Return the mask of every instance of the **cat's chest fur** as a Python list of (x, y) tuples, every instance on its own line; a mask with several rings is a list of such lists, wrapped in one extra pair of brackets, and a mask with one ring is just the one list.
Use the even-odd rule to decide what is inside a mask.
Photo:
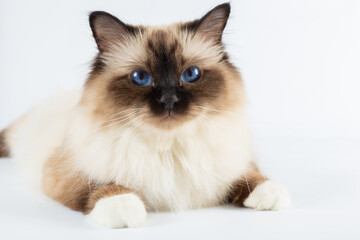
[[(219, 120), (213, 120), (200, 127), (195, 124), (176, 132), (154, 132), (143, 129), (136, 131), (132, 129), (113, 129), (96, 134), (77, 144), (74, 154), (73, 162), (76, 169), (81, 171), (99, 183), (106, 183), (113, 182), (131, 188), (141, 196), (150, 210), (177, 210), (216, 205), (224, 199), (232, 183), (244, 173), (251, 158), (248, 135), (246, 129), (241, 127), (241, 122), (237, 123), (239, 127), (229, 126), (228, 122)], [(77, 126), (78, 134), (86, 134), (92, 127), (82, 124), (82, 126)]]

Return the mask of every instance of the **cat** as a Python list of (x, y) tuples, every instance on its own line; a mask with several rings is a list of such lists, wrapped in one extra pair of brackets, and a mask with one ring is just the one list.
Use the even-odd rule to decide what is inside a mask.
[(83, 212), (94, 223), (111, 228), (134, 227), (144, 223), (148, 211), (174, 211), (215, 206), (228, 203), (260, 210), (278, 210), (288, 208), (290, 203), (289, 194), (283, 185), (262, 175), (257, 167), (251, 147), (251, 142), (245, 114), (246, 101), (242, 79), (237, 69), (230, 61), (221, 38), (230, 14), (230, 4), (226, 3), (215, 7), (200, 19), (194, 21), (163, 26), (135, 26), (126, 24), (108, 13), (99, 11), (91, 13), (89, 19), (91, 29), (98, 48), (98, 53), (94, 60), (90, 74), (82, 90), (62, 93), (38, 105), (0, 133), (0, 157), (13, 157), (15, 162), (24, 172), (26, 178), (49, 197), (74, 210)]

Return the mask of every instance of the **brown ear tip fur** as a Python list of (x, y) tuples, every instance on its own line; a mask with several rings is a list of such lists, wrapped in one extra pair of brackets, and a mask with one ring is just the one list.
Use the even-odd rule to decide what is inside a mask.
[(90, 26), (93, 30), (94, 24), (94, 22), (97, 17), (101, 15), (104, 15), (105, 12), (101, 11), (92, 11), (94, 12), (90, 12), (89, 16), (89, 20)]
[(119, 21), (119, 19), (113, 15), (105, 11), (92, 11), (91, 13), (90, 11), (89, 18), (90, 22), (94, 20), (96, 20), (96, 18), (101, 17), (108, 17), (113, 19)]
[(91, 13), (90, 11), (89, 18), (90, 21), (95, 19), (96, 17), (105, 15), (109, 15), (107, 12), (103, 11), (92, 11)]
[(92, 11), (94, 12), (90, 12), (89, 17), (89, 22), (91, 27), (93, 28), (94, 25), (97, 18), (98, 19), (100, 17), (105, 17), (110, 18), (114, 20), (119, 21), (116, 17), (107, 12), (103, 11)]
[(228, 3), (219, 4), (221, 5), (216, 6), (213, 10), (223, 9), (224, 10), (226, 15), (229, 16), (231, 11), (231, 6), (230, 2), (226, 2)]

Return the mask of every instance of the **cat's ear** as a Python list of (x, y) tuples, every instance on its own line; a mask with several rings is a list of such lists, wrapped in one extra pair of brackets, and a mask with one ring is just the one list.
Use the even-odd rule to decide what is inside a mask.
[(104, 52), (108, 50), (114, 44), (120, 41), (125, 40), (126, 36), (130, 34), (134, 34), (135, 28), (131, 26), (127, 25), (114, 16), (108, 13), (101, 11), (95, 11), (90, 14), (89, 19), (90, 26), (92, 30), (94, 38), (97, 44), (98, 48), (100, 52)]
[(210, 40), (219, 43), (221, 42), (222, 35), (228, 19), (230, 14), (230, 3), (225, 3), (215, 7), (204, 16), (201, 19), (185, 24), (186, 29), (195, 31), (196, 34), (201, 34), (205, 40)]

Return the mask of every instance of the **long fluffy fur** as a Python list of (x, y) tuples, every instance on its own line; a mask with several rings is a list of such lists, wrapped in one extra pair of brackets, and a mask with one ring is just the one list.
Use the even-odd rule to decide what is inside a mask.
[[(119, 194), (124, 189), (139, 196), (144, 202), (147, 209), (152, 211), (175, 210), (213, 206), (225, 202), (229, 196), (234, 200), (246, 198), (250, 192), (243, 192), (243, 178), (250, 168), (254, 171), (252, 189), (265, 180), (254, 167), (250, 136), (247, 127), (244, 106), (245, 100), (241, 77), (233, 66), (228, 62), (222, 45), (217, 42), (210, 42), (200, 35), (181, 30), (181, 24), (164, 27), (147, 28), (135, 36), (121, 37), (121, 43), (113, 45), (109, 48), (101, 41), (101, 49), (111, 49), (110, 52), (101, 53), (95, 62), (102, 65), (94, 69), (85, 86), (83, 91), (63, 93), (41, 103), (6, 130), (6, 144), (10, 149), (16, 163), (25, 171), (28, 182), (43, 190), (50, 196), (58, 200), (65, 199), (62, 203), (76, 210), (90, 212), (89, 201), (81, 206), (79, 202), (71, 205), (79, 197), (70, 195), (76, 192), (80, 198), (87, 200), (91, 191), (91, 187), (104, 186), (108, 189), (116, 189), (113, 194)], [(159, 121), (159, 116), (155, 117), (150, 114), (146, 104), (137, 99), (131, 103), (138, 101), (143, 106), (141, 110), (130, 107), (109, 94), (114, 81), (127, 81), (126, 76), (134, 67), (143, 65), (147, 54), (151, 54), (149, 49), (158, 47), (163, 52), (165, 47), (178, 51), (174, 56), (181, 56), (190, 64), (194, 64), (212, 73), (206, 78), (217, 81), (202, 85), (183, 86), (186, 91), (192, 91), (203, 96), (202, 100), (205, 105), (191, 106), (189, 112), (193, 114), (192, 118), (180, 118), (176, 126), (171, 121), (166, 128)], [(141, 90), (129, 88), (131, 92), (119, 92), (124, 96), (142, 95)], [(237, 181), (238, 190), (229, 195)], [(118, 28), (124, 30), (124, 25), (118, 21)], [(229, 6), (225, 5), (225, 9), (228, 17)], [(64, 183), (59, 182), (57, 177), (65, 179)], [(117, 80), (118, 76), (123, 76), (123, 80)], [(149, 41), (155, 43), (149, 48)], [(113, 25), (114, 18), (109, 18)]]
[(178, 131), (174, 130), (171, 134), (162, 130), (145, 131), (127, 126), (115, 129), (101, 129), (96, 131), (101, 125), (92, 122), (77, 103), (79, 96), (79, 92), (73, 92), (60, 95), (44, 102), (36, 107), (19, 122), (12, 127), (9, 132), (9, 141), (15, 161), (26, 171), (28, 181), (41, 188), (41, 182), (43, 167), (50, 155), (61, 145), (64, 138), (68, 139), (60, 154), (65, 154), (72, 146), (72, 161), (74, 170), (78, 170), (85, 173), (99, 183), (113, 182), (133, 189), (144, 198), (150, 210), (176, 210), (216, 205), (223, 201), (233, 181), (245, 173), (251, 158), (251, 151), (249, 143), (249, 135), (242, 112), (229, 113), (229, 116), (220, 115), (211, 119), (204, 119), (200, 118)]

